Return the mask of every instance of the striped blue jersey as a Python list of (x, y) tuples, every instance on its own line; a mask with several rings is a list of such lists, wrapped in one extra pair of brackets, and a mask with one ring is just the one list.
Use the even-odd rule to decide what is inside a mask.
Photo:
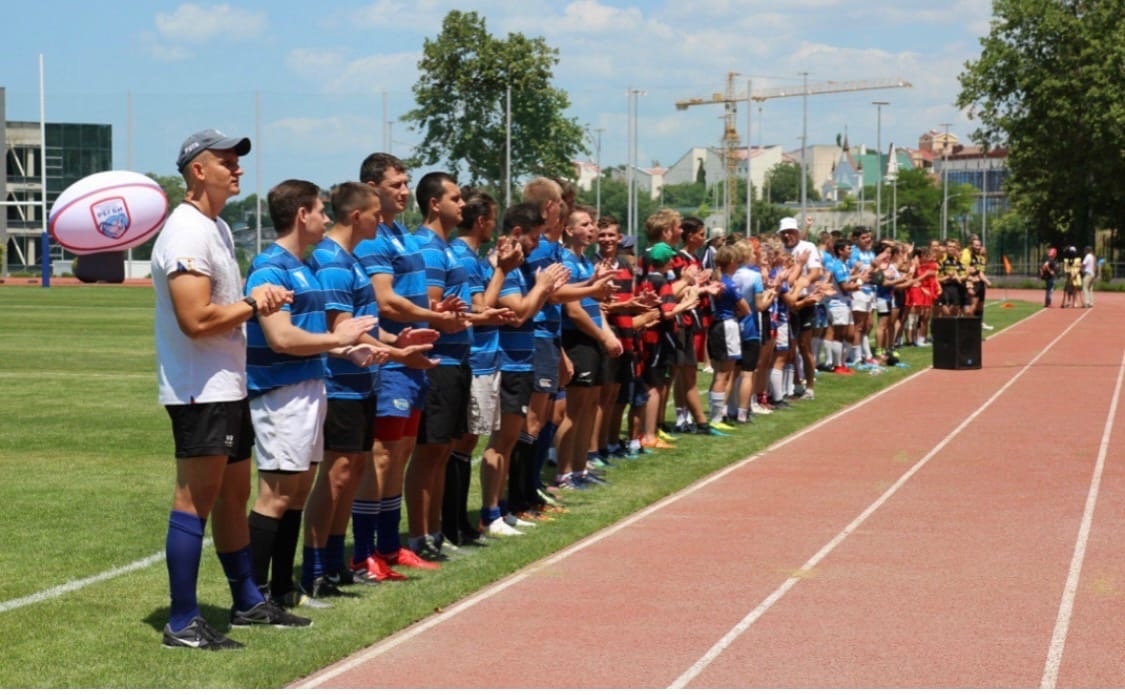
[[(274, 284), (293, 291), (293, 301), (283, 306), (282, 311), (288, 311), (293, 325), (311, 333), (326, 333), (323, 290), (311, 269), (285, 249), (275, 243), (269, 246), (252, 260), (245, 285), (245, 294), (249, 295), (254, 288), (266, 284)], [(311, 379), (322, 379), (326, 376), (324, 355), (296, 356), (276, 352), (269, 346), (257, 315), (246, 323), (247, 349), (247, 383), (249, 396), (253, 397), (278, 387), (295, 384)]]
[[(494, 373), (499, 369), (499, 325), (478, 325), (470, 328), (472, 339), (469, 364), (474, 375), (484, 375)], [(483, 293), (492, 279), (495, 270), (487, 259), (481, 257), (467, 244), (460, 238), (453, 240), (450, 245), (466, 273), (470, 294)]]
[[(471, 306), (471, 294), (465, 269), (448, 243), (428, 227), (422, 226), (414, 234), (420, 245), (425, 267), (427, 288), (437, 288), (441, 290), (443, 299), (456, 296), (461, 299), (467, 306)], [(468, 329), (452, 333), (442, 333), (435, 342), (430, 356), (439, 359), (440, 364), (456, 366), (466, 363), (469, 355), (472, 337)]]
[[(333, 239), (326, 237), (313, 250), (308, 259), (308, 265), (315, 273), (324, 291), (326, 311), (335, 311), (348, 313), (355, 317), (372, 316), (378, 317), (378, 308), (371, 282), (356, 258)], [(379, 366), (361, 367), (348, 360), (328, 356), (327, 361), (328, 376), (325, 382), (328, 399), (359, 400), (369, 397), (375, 391)], [(374, 337), (378, 337), (378, 325), (370, 332)]]
[[(534, 284), (536, 271), (540, 269), (561, 261), (561, 245), (557, 242), (551, 242), (545, 236), (541, 236), (537, 246), (526, 258), (522, 268), (529, 287)], [(544, 338), (557, 338), (560, 334), (561, 310), (560, 305), (548, 301), (532, 320), (535, 337)]]
[[(595, 266), (591, 260), (584, 256), (579, 256), (567, 248), (561, 248), (561, 259), (570, 272), (569, 284), (575, 284), (587, 281), (594, 275)], [(602, 328), (602, 320), (599, 301), (591, 297), (585, 297), (578, 301), (581, 307), (597, 327)], [(568, 314), (564, 311), (561, 318), (561, 328), (565, 331), (579, 330)]]
[[(499, 367), (501, 371), (514, 372), (531, 372), (534, 349), (535, 333), (533, 321), (529, 319), (519, 326), (503, 325), (499, 327)], [(530, 292), (531, 286), (527, 280), (527, 276), (522, 269), (515, 269), (506, 275), (500, 293), (500, 297), (512, 295), (525, 296)]]
[[(392, 225), (380, 224), (375, 239), (361, 241), (357, 246), (354, 254), (368, 277), (379, 275), (392, 275), (392, 288), (400, 296), (425, 309), (429, 309), (425, 262), (421, 252), (420, 241), (396, 220)], [(396, 335), (409, 326), (421, 328), (427, 327), (426, 322), (406, 323), (383, 317), (381, 321), (384, 329)], [(383, 369), (402, 369), (406, 367), (400, 363), (391, 361), (385, 364)]]

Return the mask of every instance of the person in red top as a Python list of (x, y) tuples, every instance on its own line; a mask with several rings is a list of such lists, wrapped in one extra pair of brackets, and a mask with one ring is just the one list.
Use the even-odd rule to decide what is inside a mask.
[[(682, 314), (683, 336), (683, 348), (678, 357), (675, 369), (673, 393), (676, 412), (676, 420), (673, 430), (677, 432), (695, 432), (700, 427), (707, 430), (702, 404), (697, 386), (698, 363), (707, 360), (706, 340), (711, 321), (711, 303), (708, 293), (700, 293), (698, 307)], [(681, 223), (683, 246), (674, 258), (672, 266), (676, 279), (682, 278), (684, 268), (691, 267), (695, 269), (698, 277), (710, 279), (710, 273), (705, 271), (698, 252), (706, 243), (704, 222), (696, 217), (685, 217)]]
[(915, 249), (913, 267), (913, 283), (906, 291), (906, 304), (908, 311), (905, 329), (905, 341), (919, 347), (927, 345), (926, 338), (933, 306), (938, 289), (937, 282), (938, 263), (934, 255), (935, 244)]

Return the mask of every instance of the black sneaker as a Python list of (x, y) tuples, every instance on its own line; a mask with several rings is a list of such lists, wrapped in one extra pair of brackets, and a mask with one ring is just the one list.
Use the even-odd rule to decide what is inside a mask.
[(197, 616), (184, 628), (174, 633), (166, 623), (163, 632), (162, 646), (173, 648), (187, 648), (207, 650), (218, 650), (239, 649), (243, 648), (244, 644), (230, 639), (213, 629), (201, 616)]
[(431, 537), (426, 536), (423, 541), (417, 547), (412, 549), (419, 557), (429, 562), (445, 562), (452, 559), (449, 555), (445, 553), (439, 548)]
[(268, 600), (284, 610), (300, 607), (315, 609), (324, 609), (331, 608), (332, 604), (320, 599), (312, 597), (298, 589), (292, 589), (284, 594), (277, 596), (270, 596)]
[(268, 601), (263, 601), (244, 611), (231, 608), (231, 627), (268, 626), (283, 628), (309, 627), (313, 624), (310, 619), (295, 615)]
[(769, 399), (767, 404), (775, 409), (784, 410), (792, 407), (792, 405), (787, 401), (783, 399), (781, 400), (777, 400)]

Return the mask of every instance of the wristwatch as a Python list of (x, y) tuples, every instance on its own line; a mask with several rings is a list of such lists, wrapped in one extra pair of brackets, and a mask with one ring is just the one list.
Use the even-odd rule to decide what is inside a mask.
[(252, 317), (256, 317), (258, 314), (258, 306), (256, 300), (251, 296), (247, 296), (241, 300), (251, 307), (252, 311)]

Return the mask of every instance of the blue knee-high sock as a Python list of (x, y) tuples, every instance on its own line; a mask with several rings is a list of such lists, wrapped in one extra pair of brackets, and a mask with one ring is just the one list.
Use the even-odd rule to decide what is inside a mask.
[(381, 555), (391, 555), (397, 553), (401, 546), (401, 541), (399, 535), (399, 527), (401, 519), (401, 509), (402, 499), (401, 495), (381, 499), (377, 526), (376, 549)]
[(330, 576), (336, 576), (347, 569), (345, 562), (345, 535), (342, 534), (338, 535), (329, 535), (326, 546), (322, 555), (322, 560), (324, 564), (323, 574)]
[(374, 550), (374, 542), (380, 510), (380, 502), (376, 500), (365, 500), (355, 499), (352, 506), (353, 550), (353, 564), (359, 565), (365, 562)]
[(251, 550), (249, 544), (242, 549), (226, 553), (217, 553), (229, 584), (235, 609), (240, 610), (246, 610), (262, 602), (264, 599), (253, 579)]
[(306, 545), (303, 547), (302, 560), (301, 586), (310, 591), (313, 583), (318, 577), (325, 575), (325, 557), (326, 553), (325, 549), (317, 548)]
[(169, 624), (173, 631), (181, 630), (196, 617), (200, 615), (196, 590), (206, 521), (194, 515), (179, 511), (172, 511), (169, 518), (169, 524), (166, 539), (166, 561), (169, 577), (171, 604)]

